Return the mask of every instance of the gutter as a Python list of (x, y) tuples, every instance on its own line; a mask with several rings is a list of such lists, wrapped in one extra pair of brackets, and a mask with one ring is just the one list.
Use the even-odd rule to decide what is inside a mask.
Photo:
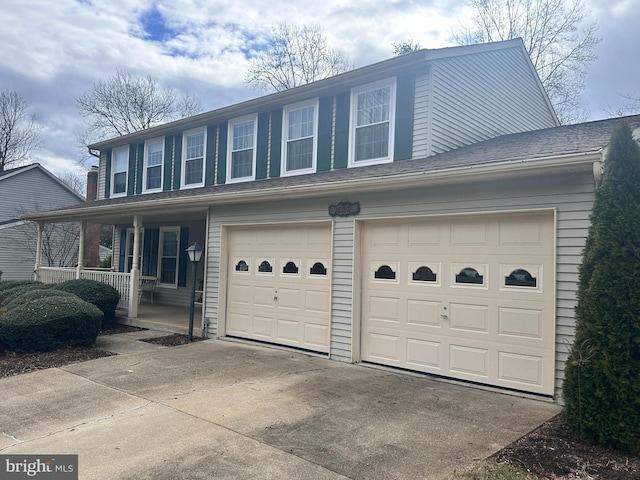
[(362, 178), (293, 186), (286, 186), (256, 190), (217, 193), (213, 192), (195, 196), (144, 200), (129, 203), (80, 207), (61, 211), (40, 212), (24, 215), (24, 219), (35, 221), (64, 221), (88, 219), (108, 215), (143, 214), (150, 211), (156, 213), (162, 211), (206, 208), (212, 205), (234, 204), (289, 199), (295, 199), (351, 193), (359, 193), (389, 190), (458, 183), (551, 173), (561, 171), (575, 171), (579, 166), (584, 170), (594, 169), (593, 165), (601, 160), (601, 151), (589, 152), (548, 157), (541, 159), (518, 160), (402, 174)]

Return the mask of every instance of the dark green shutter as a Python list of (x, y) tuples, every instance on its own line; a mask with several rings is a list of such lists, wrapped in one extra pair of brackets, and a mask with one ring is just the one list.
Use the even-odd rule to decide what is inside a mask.
[(218, 148), (217, 181), (218, 184), (222, 184), (226, 183), (226, 171), (227, 149), (228, 123), (224, 122), (219, 125), (219, 141)]
[(129, 147), (129, 158), (127, 178), (127, 195), (133, 195), (135, 191), (135, 179), (136, 157), (136, 145), (132, 144)]
[(335, 153), (334, 164), (334, 168), (346, 168), (348, 163), (349, 139), (350, 96), (350, 92), (344, 92), (336, 96), (336, 108), (335, 131), (335, 144), (334, 149)]
[(119, 257), (118, 272), (125, 272), (126, 256), (126, 238), (127, 232), (125, 228), (120, 231), (120, 240)]
[(109, 198), (110, 196), (111, 169), (112, 150), (108, 150), (106, 153), (105, 177), (105, 185), (104, 198)]
[(333, 97), (324, 97), (319, 99), (318, 116), (318, 136), (317, 167), (317, 171), (323, 171), (330, 170), (331, 166), (331, 146)]
[(172, 135), (166, 135), (164, 143), (163, 176), (163, 191), (167, 191), (171, 190), (171, 174), (172, 170), (173, 148), (173, 144), (174, 140)]
[(138, 194), (142, 193), (143, 182), (144, 156), (144, 147), (146, 146), (142, 143), (137, 145), (137, 153), (136, 176), (136, 193)]
[(213, 185), (215, 181), (215, 153), (216, 139), (217, 127), (214, 125), (207, 127), (207, 141), (206, 150), (205, 173), (205, 185)]
[(142, 275), (147, 276), (157, 276), (158, 253), (159, 235), (159, 228), (153, 228), (151, 229), (145, 229), (144, 238), (142, 268)]
[(283, 111), (282, 109), (276, 109), (271, 112), (271, 149), (270, 160), (269, 177), (280, 177), (282, 148), (282, 133)]
[(189, 246), (189, 227), (181, 227), (180, 230), (179, 263), (178, 280), (178, 286), (185, 287), (186, 285), (187, 272), (187, 268), (190, 262), (186, 250)]
[(396, 91), (396, 106), (395, 129), (394, 156), (394, 160), (404, 160), (412, 158), (413, 135), (414, 112), (415, 92), (415, 79), (414, 75), (405, 75), (397, 78)]
[(263, 179), (267, 177), (268, 150), (269, 134), (269, 112), (265, 112), (258, 115), (257, 130), (256, 167), (255, 179)]
[(179, 191), (181, 183), (181, 169), (182, 147), (182, 134), (175, 134), (175, 141), (174, 152), (173, 189)]

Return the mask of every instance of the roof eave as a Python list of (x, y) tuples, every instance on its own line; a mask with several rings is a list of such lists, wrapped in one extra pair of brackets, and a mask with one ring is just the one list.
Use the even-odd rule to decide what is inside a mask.
[(540, 158), (508, 161), (452, 168), (440, 170), (381, 176), (359, 179), (351, 179), (307, 185), (268, 188), (252, 191), (220, 193), (209, 193), (195, 196), (145, 200), (124, 204), (102, 205), (89, 205), (62, 211), (40, 212), (26, 215), (22, 218), (38, 222), (53, 222), (96, 219), (103, 216), (142, 215), (146, 213), (185, 209), (203, 210), (212, 205), (234, 204), (335, 195), (347, 193), (355, 193), (376, 192), (427, 186), (490, 180), (546, 174), (556, 174), (563, 171), (590, 170), (594, 162), (601, 162), (601, 151), (588, 152)]

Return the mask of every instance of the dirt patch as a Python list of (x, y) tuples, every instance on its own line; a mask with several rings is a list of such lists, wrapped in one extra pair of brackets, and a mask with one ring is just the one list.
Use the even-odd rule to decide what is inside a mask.
[(584, 443), (566, 426), (563, 414), (559, 414), (532, 432), (511, 444), (493, 456), (497, 462), (505, 463), (534, 474), (541, 478), (548, 479), (614, 480), (640, 480), (640, 457), (628, 457), (620, 453)]
[(20, 353), (6, 352), (0, 356), (0, 378), (7, 377), (49, 368), (53, 368), (103, 357), (111, 356), (116, 354), (102, 350), (88, 347), (68, 347), (46, 352)]
[(174, 333), (166, 336), (143, 339), (139, 340), (149, 343), (166, 346), (177, 346), (200, 341), (205, 340), (205, 338), (201, 337), (193, 337), (190, 343), (188, 339), (188, 335)]

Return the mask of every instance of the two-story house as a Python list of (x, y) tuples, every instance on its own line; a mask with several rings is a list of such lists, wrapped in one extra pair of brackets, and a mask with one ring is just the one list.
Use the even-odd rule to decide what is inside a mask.
[(41, 224), (67, 220), (115, 224), (114, 259), (129, 317), (137, 317), (139, 276), (157, 279), (154, 303), (188, 306), (190, 289), (186, 248), (194, 242), (205, 247), (204, 258), (198, 265), (196, 289), (203, 292), (201, 325), (209, 336), (262, 342), (316, 353), (340, 361), (376, 364), (546, 396), (558, 395), (566, 356), (565, 340), (572, 341), (577, 270), (587, 232), (595, 179), (613, 121), (561, 127), (520, 39), (500, 43), (418, 51), (279, 93), (272, 94), (92, 145), (100, 154), (98, 202), (31, 216)]

